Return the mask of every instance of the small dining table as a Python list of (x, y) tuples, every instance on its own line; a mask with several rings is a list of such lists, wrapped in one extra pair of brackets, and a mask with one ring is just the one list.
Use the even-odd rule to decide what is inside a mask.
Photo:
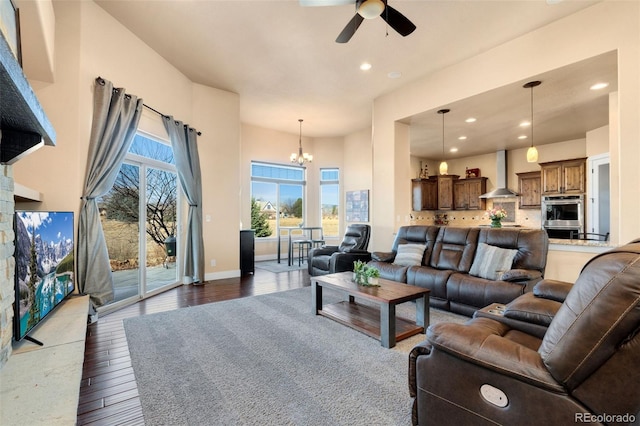
[(320, 233), (320, 240), (324, 239), (322, 235), (323, 231), (321, 226), (292, 226), (286, 227), (282, 226), (278, 228), (277, 258), (277, 262), (280, 263), (281, 261), (281, 245), (282, 231), (285, 231), (288, 238), (288, 266), (291, 266), (293, 263), (293, 255), (292, 250), (293, 246), (292, 231), (297, 230), (301, 230), (300, 235), (305, 235), (308, 231), (309, 240), (314, 240), (313, 235), (315, 230)]

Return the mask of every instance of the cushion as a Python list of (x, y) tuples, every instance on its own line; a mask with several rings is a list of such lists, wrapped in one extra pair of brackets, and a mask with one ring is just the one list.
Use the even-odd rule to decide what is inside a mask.
[(426, 248), (426, 244), (400, 244), (397, 249), (397, 253), (393, 262), (393, 264), (404, 266), (408, 266), (421, 265), (424, 252)]
[(497, 280), (503, 273), (511, 268), (514, 258), (519, 251), (515, 249), (504, 249), (496, 246), (492, 246), (484, 243), (479, 243), (473, 263), (469, 272), (472, 275), (491, 280)]

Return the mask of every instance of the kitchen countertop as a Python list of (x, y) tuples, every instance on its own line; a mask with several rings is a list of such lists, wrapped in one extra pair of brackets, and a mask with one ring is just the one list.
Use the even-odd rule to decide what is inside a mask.
[(596, 253), (601, 253), (619, 246), (609, 241), (575, 240), (550, 238), (549, 241), (549, 249), (559, 251), (589, 252)]
[(617, 245), (612, 243), (608, 241), (582, 240), (559, 239), (551, 238), (549, 240), (550, 244), (568, 245), (575, 246), (584, 246), (601, 247), (605, 247), (610, 248), (617, 247)]

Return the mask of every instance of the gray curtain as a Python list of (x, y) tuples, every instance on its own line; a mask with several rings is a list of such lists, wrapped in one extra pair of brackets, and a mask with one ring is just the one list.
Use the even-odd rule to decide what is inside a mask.
[(202, 187), (201, 172), (197, 144), (197, 131), (170, 116), (165, 116), (163, 122), (168, 133), (174, 153), (179, 180), (189, 205), (186, 229), (184, 241), (184, 272), (183, 283), (204, 283), (204, 248), (202, 230)]
[(106, 243), (100, 220), (100, 215), (96, 199), (105, 194), (112, 188), (124, 158), (134, 138), (143, 107), (143, 100), (126, 94), (123, 88), (114, 88), (112, 83), (101, 78), (96, 78), (94, 90), (94, 107), (85, 182), (79, 216), (77, 258), (78, 284), (80, 293), (89, 295), (94, 306), (99, 307), (114, 300), (113, 280)]

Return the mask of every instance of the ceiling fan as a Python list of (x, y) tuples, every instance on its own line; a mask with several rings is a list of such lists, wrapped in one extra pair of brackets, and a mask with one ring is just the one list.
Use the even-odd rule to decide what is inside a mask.
[(414, 24), (400, 12), (387, 4), (387, 0), (298, 0), (302, 6), (330, 6), (350, 4), (355, 4), (356, 8), (356, 13), (338, 36), (336, 40), (337, 43), (345, 43), (350, 40), (365, 18), (366, 19), (373, 19), (379, 16), (390, 26), (402, 36), (406, 36), (412, 33), (416, 28)]

